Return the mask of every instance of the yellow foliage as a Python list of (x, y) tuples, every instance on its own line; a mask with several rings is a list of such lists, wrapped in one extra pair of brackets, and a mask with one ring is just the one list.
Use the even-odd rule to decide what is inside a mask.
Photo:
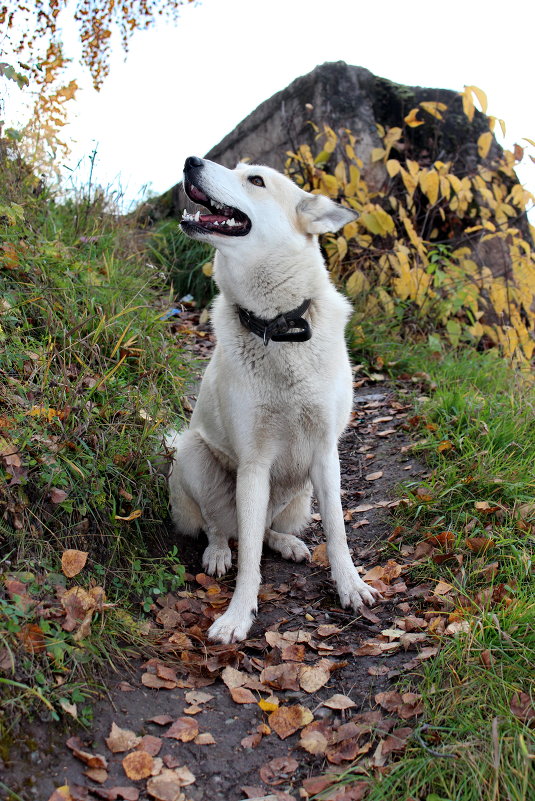
[[(454, 347), (464, 341), (499, 346), (505, 355), (518, 361), (532, 359), (535, 352), (535, 256), (529, 240), (520, 232), (519, 217), (535, 199), (514, 177), (515, 158), (521, 154), (507, 151), (467, 174), (456, 172), (455, 161), (434, 161), (430, 167), (404, 156), (403, 130), (398, 126), (385, 130), (377, 126), (384, 146), (373, 149), (370, 160), (384, 164), (386, 185), (380, 190), (370, 188), (363, 176), (362, 162), (355, 153), (355, 139), (349, 131), (343, 132), (343, 160), (327, 171), (318, 167), (309, 148), (302, 147), (289, 159), (300, 168), (302, 188), (341, 199), (360, 213), (358, 220), (345, 226), (340, 236), (325, 236), (323, 243), (334, 279), (343, 283), (362, 320), (395, 316), (400, 305), (412, 307), (422, 326), (439, 331)], [(471, 121), (475, 113), (474, 99), (486, 110), (486, 96), (477, 87), (467, 86), (462, 94), (463, 109)], [(490, 130), (480, 135), (477, 142), (479, 158), (486, 159), (494, 142)], [(420, 107), (437, 121), (443, 119), (444, 103), (420, 103)], [(414, 108), (404, 120), (409, 129), (419, 122)], [(479, 243), (491, 254), (488, 263), (481, 257)], [(332, 147), (334, 133), (329, 129), (327, 136)]]

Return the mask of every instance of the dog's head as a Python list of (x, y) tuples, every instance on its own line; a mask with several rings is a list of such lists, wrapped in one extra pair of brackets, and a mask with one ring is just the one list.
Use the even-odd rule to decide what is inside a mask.
[(189, 199), (209, 210), (207, 215), (199, 210), (193, 214), (185, 212), (181, 222), (182, 229), (189, 237), (209, 242), (220, 250), (247, 240), (249, 247), (253, 243), (265, 247), (277, 240), (277, 245), (296, 246), (301, 239), (336, 230), (358, 217), (357, 212), (339, 204), (324, 196), (307, 193), (282, 174), (269, 167), (240, 163), (233, 171), (206, 159), (191, 157), (186, 160), (184, 170), (184, 187)]

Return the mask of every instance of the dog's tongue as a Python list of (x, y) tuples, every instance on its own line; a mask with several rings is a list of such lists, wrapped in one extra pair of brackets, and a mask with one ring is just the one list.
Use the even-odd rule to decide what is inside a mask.
[(222, 223), (228, 221), (228, 217), (221, 215), (205, 215), (201, 214), (199, 218), (201, 222), (206, 223)]

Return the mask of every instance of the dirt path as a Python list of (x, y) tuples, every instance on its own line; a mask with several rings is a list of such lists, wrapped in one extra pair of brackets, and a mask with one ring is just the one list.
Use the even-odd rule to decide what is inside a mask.
[[(130, 675), (109, 675), (104, 697), (95, 704), (93, 730), (73, 732), (36, 730), (34, 741), (9, 758), (3, 780), (25, 800), (94, 799), (228, 801), (268, 796), (285, 801), (311, 795), (326, 785), (324, 780), (314, 779), (327, 771), (340, 772), (361, 755), (380, 767), (391, 752), (401, 750), (419, 709), (417, 697), (398, 699), (388, 691), (390, 679), (409, 666), (416, 655), (413, 649), (426, 645), (425, 621), (411, 614), (410, 595), (422, 595), (425, 589), (408, 590), (403, 578), (404, 564), (415, 558), (412, 546), (394, 555), (385, 542), (393, 530), (389, 508), (399, 502), (395, 491), (401, 481), (422, 475), (423, 468), (411, 458), (404, 426), (411, 409), (396, 397), (385, 381), (362, 381), (356, 373), (354, 418), (340, 445), (343, 502), (348, 538), (354, 561), (383, 593), (385, 599), (363, 617), (339, 608), (326, 564), (321, 521), (315, 520), (303, 536), (313, 554), (313, 564), (291, 564), (270, 551), (264, 553), (259, 615), (247, 642), (226, 647), (207, 644), (204, 632), (228, 601), (234, 584), (234, 572), (217, 582), (201, 573), (202, 542), (185, 542), (180, 551), (190, 579), (184, 591), (162, 599), (153, 612), (153, 629), (158, 635), (158, 657), (143, 665), (132, 663)], [(68, 785), (71, 793), (53, 794), (62, 785)], [(360, 798), (358, 787), (343, 799)], [(382, 709), (376, 695), (386, 691)], [(112, 731), (112, 725), (131, 734)], [(384, 708), (399, 717), (387, 717)]]

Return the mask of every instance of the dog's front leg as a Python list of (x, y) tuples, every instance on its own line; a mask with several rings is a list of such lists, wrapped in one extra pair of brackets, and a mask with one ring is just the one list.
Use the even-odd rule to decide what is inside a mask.
[(208, 637), (212, 640), (227, 644), (245, 639), (256, 614), (258, 594), (260, 582), (260, 564), (269, 497), (269, 466), (262, 464), (249, 464), (238, 469), (236, 487), (236, 500), (238, 524), (238, 570), (235, 590), (229, 606), (225, 613), (214, 622), (208, 632)]
[(336, 585), (343, 608), (350, 606), (357, 611), (362, 607), (363, 603), (373, 603), (380, 594), (361, 579), (352, 561), (347, 542), (340, 495), (340, 466), (337, 450), (335, 448), (329, 451), (319, 453), (312, 466), (311, 476), (319, 506), (327, 542), (327, 550), (333, 580)]

